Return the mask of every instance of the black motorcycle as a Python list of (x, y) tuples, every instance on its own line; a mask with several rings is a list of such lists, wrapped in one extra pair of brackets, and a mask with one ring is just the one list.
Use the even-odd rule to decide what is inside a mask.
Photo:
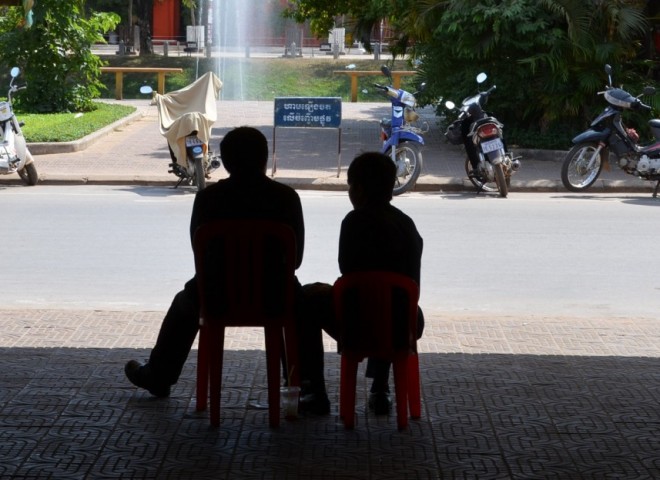
[(650, 86), (645, 87), (642, 94), (636, 97), (624, 90), (612, 86), (611, 67), (607, 64), (604, 69), (608, 76), (608, 84), (605, 91), (597, 93), (603, 95), (608, 105), (591, 123), (588, 129), (572, 139), (573, 146), (566, 156), (562, 167), (561, 176), (563, 185), (570, 191), (577, 192), (585, 190), (594, 184), (603, 168), (609, 169), (608, 161), (610, 151), (616, 155), (619, 167), (629, 174), (651, 181), (657, 181), (652, 197), (656, 198), (660, 187), (660, 119), (653, 119), (648, 122), (655, 139), (653, 143), (647, 146), (639, 145), (639, 136), (635, 129), (626, 127), (622, 120), (622, 113), (626, 110), (644, 109), (651, 110), (650, 106), (643, 103), (639, 98), (643, 95), (653, 95), (656, 90)]
[[(469, 179), (477, 188), (478, 192), (499, 192), (501, 197), (507, 197), (510, 184), (510, 177), (520, 166), (520, 157), (514, 158), (512, 154), (506, 150), (503, 134), (503, 124), (483, 109), (491, 93), (496, 89), (495, 84), (487, 90), (463, 99), (458, 118), (449, 126), (445, 134), (450, 143), (457, 145), (464, 144), (467, 155), (465, 163), (465, 169)], [(486, 73), (481, 73), (476, 78), (479, 85), (487, 79)], [(455, 104), (448, 100), (445, 104), (449, 110), (455, 109)]]

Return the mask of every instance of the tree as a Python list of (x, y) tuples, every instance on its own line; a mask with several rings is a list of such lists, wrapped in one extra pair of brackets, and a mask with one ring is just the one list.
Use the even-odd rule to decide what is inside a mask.
[(135, 0), (138, 14), (137, 24), (140, 29), (140, 43), (139, 48), (140, 56), (153, 54), (152, 35), (151, 29), (153, 10), (153, 0)]
[(21, 27), (21, 9), (10, 7), (0, 23), (0, 49), (3, 53), (2, 63), (11, 66), (18, 66), (22, 69), (29, 88), (16, 97), (16, 103), (23, 109), (34, 112), (88, 111), (94, 109), (93, 99), (99, 97), (103, 85), (100, 81), (101, 60), (91, 52), (92, 43), (103, 41), (102, 34), (114, 28), (120, 19), (116, 14), (98, 13), (84, 14), (84, 0), (39, 0), (33, 7), (33, 26), (28, 29)]
[[(474, 91), (474, 76), (478, 70), (486, 70), (506, 94), (498, 97), (498, 116), (520, 126), (531, 124), (543, 130), (553, 123), (565, 123), (567, 119), (588, 118), (592, 113), (590, 107), (598, 98), (594, 95), (604, 84), (603, 64), (608, 63), (621, 67), (634, 59), (645, 32), (645, 19), (640, 7), (626, 0), (451, 0), (419, 2), (426, 8), (419, 17), (428, 24), (432, 19), (436, 26), (418, 52), (423, 62), (422, 70), (430, 85), (430, 91), (440, 95), (451, 95), (459, 98)], [(627, 70), (618, 79), (625, 81), (635, 75), (634, 69)]]

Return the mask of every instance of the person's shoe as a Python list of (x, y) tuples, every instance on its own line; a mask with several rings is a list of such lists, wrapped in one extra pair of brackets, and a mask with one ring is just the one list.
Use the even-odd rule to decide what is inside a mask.
[(392, 404), (391, 398), (389, 394), (385, 392), (370, 392), (368, 403), (369, 409), (375, 413), (375, 415), (387, 415), (391, 412)]
[(150, 373), (148, 364), (143, 365), (134, 360), (129, 360), (125, 366), (125, 374), (131, 383), (138, 387), (146, 390), (153, 395), (160, 398), (170, 397), (170, 385), (157, 385), (150, 376)]
[(309, 393), (300, 397), (299, 404), (299, 411), (310, 413), (317, 415), (328, 415), (330, 412), (330, 403), (327, 394), (323, 393)]

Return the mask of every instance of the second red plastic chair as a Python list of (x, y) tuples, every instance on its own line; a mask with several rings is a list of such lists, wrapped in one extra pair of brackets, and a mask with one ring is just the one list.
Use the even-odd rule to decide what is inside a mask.
[(421, 417), (421, 402), (419, 368), (417, 349), (417, 309), (419, 293), (418, 285), (409, 277), (396, 273), (381, 271), (347, 273), (335, 282), (333, 290), (335, 308), (339, 329), (338, 349), (341, 356), (340, 389), (340, 415), (346, 428), (354, 428), (355, 417), (356, 381), (358, 363), (369, 357), (392, 361), (395, 395), (398, 429), (405, 429), (408, 424), (408, 410), (413, 419)]

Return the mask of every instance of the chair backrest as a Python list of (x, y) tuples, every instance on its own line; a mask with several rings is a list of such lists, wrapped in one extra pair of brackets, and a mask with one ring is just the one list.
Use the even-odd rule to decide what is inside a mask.
[(335, 311), (338, 320), (339, 332), (338, 348), (340, 352), (347, 351), (367, 357), (388, 358), (398, 352), (416, 353), (417, 325), (417, 316), (419, 288), (416, 282), (408, 276), (386, 271), (364, 271), (345, 274), (336, 281), (333, 288)]
[(293, 229), (287, 225), (276, 221), (250, 219), (246, 220), (216, 220), (200, 226), (195, 233), (193, 241), (196, 275), (200, 298), (200, 322), (221, 321), (224, 325), (243, 326), (259, 326), (264, 324), (264, 319), (270, 319), (275, 322), (280, 321), (293, 312), (296, 253), (296, 241)]

